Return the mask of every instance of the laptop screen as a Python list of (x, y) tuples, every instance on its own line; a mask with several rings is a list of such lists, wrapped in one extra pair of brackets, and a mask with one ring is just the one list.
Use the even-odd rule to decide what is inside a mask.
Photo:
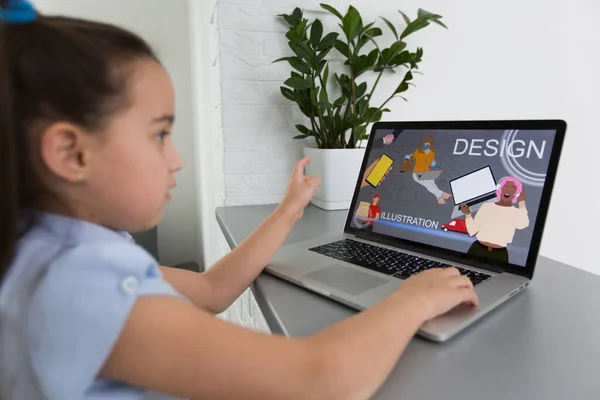
[(356, 230), (394, 237), (474, 256), (483, 259), (491, 259), (498, 263), (526, 266), (556, 134), (556, 130), (483, 130), (379, 129), (374, 131), (363, 180), (351, 213), (350, 226)]

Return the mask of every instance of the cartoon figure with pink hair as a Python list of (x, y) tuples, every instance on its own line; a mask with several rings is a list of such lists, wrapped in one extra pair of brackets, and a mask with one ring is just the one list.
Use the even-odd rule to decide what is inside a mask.
[[(497, 183), (497, 201), (483, 204), (473, 219), (470, 208), (466, 204), (461, 204), (461, 210), (466, 216), (466, 226), (470, 236), (476, 236), (476, 240), (470, 248), (467, 253), (500, 261), (508, 262), (509, 257), (507, 245), (512, 242), (515, 231), (527, 228), (529, 224), (528, 212), (525, 203), (526, 193), (522, 183), (516, 177), (504, 177)], [(517, 207), (512, 205), (518, 203)]]

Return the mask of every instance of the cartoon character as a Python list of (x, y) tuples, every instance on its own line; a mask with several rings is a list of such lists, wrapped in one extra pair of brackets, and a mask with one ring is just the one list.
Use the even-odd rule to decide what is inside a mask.
[[(361, 189), (365, 187), (370, 186), (368, 182), (367, 183), (367, 178), (369, 175), (373, 170), (377, 164), (380, 158), (376, 158), (364, 171), (360, 187)], [(388, 174), (389, 176), (389, 174), (391, 170), (391, 165), (388, 169), (386, 173), (381, 180), (380, 185), (382, 184), (385, 179)]]
[[(528, 212), (525, 203), (526, 193), (522, 183), (516, 177), (505, 177), (498, 182), (496, 193), (498, 202), (493, 203), (489, 202), (482, 205), (473, 219), (470, 208), (466, 204), (461, 204), (461, 210), (466, 216), (466, 226), (470, 236), (476, 235), (477, 239), (466, 253), (501, 261), (508, 262), (509, 258), (507, 246), (513, 239), (516, 230), (522, 230), (529, 226)], [(513, 203), (518, 203), (518, 207), (514, 207)]]
[(380, 218), (381, 208), (378, 204), (379, 202), (380, 196), (379, 194), (375, 194), (372, 202), (368, 210), (368, 218), (365, 222), (366, 226), (365, 231), (372, 232), (374, 227), (375, 221)]
[(413, 180), (424, 187), (438, 199), (438, 204), (446, 204), (446, 200), (452, 197), (451, 194), (444, 192), (438, 188), (433, 179), (420, 179), (421, 175), (437, 165), (435, 158), (434, 138), (430, 135), (423, 140), (421, 147), (417, 148), (413, 154), (408, 154), (404, 158), (416, 161), (413, 168)]

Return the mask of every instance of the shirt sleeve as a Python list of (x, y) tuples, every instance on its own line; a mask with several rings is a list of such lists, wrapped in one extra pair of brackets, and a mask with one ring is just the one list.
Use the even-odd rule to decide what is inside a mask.
[(154, 259), (141, 248), (127, 241), (109, 243), (81, 245), (66, 251), (53, 262), (32, 295), (28, 317), (28, 336), (30, 356), (40, 384), (49, 400), (84, 398), (85, 392), (93, 383), (109, 355), (120, 333), (137, 298), (141, 296), (168, 296), (186, 299), (176, 292), (164, 279)]
[(515, 228), (521, 230), (519, 229), (524, 229), (528, 227), (529, 226), (529, 222), (528, 211), (526, 207), (526, 205), (524, 201), (520, 201), (518, 205), (518, 209), (515, 222)]
[(466, 216), (466, 224), (467, 230), (469, 235), (472, 236), (478, 233), (481, 228), (481, 226), (485, 217), (486, 204), (483, 204), (477, 212), (475, 218), (472, 217), (472, 213)]

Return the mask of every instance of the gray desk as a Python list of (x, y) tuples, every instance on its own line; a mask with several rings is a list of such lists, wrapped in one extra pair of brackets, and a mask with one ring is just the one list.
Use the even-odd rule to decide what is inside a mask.
[[(450, 341), (439, 345), (416, 336), (409, 345), (389, 378), (374, 399), (431, 400), (477, 400), (516, 399), (567, 400), (600, 399), (600, 277), (545, 258), (541, 256), (533, 281), (529, 288)], [(252, 289), (271, 329), (275, 333), (299, 337), (310, 335), (331, 324), (353, 315), (355, 311), (264, 273), (255, 282)], [(269, 206), (226, 207), (217, 209), (217, 219), (231, 247), (242, 241), (275, 207)], [(310, 205), (287, 239), (288, 243), (339, 232), (343, 228), (346, 212), (327, 212)]]

